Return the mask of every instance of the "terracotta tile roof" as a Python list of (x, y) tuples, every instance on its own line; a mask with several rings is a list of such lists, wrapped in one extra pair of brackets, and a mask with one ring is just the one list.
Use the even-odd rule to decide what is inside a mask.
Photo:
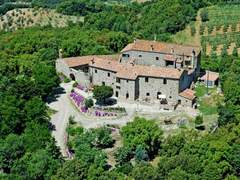
[(119, 61), (102, 58), (107, 56), (82, 56), (84, 57), (68, 58), (64, 58), (65, 61), (69, 67), (75, 67), (83, 65), (90, 65), (88, 66), (106, 70), (116, 72), (116, 76), (120, 78), (132, 79), (136, 79), (139, 76), (157, 77), (166, 78), (179, 79), (181, 76), (184, 70), (177, 69), (171, 68), (154, 66), (134, 65), (130, 63), (121, 63), (117, 62)]
[(168, 78), (179, 79), (181, 76), (184, 70), (171, 68), (159, 67), (148, 66), (146, 69), (146, 66), (140, 66), (142, 67), (137, 67), (137, 70), (140, 76), (144, 76), (157, 77)]
[(85, 56), (75, 57), (63, 58), (63, 59), (69, 67), (75, 67), (84, 65), (88, 65), (91, 61), (92, 59), (97, 58), (107, 59), (113, 61), (117, 61), (119, 56), (120, 55), (117, 54), (113, 55), (93, 55)]
[(190, 100), (194, 100), (196, 98), (195, 93), (196, 92), (190, 89), (186, 89), (180, 93), (178, 94), (181, 96), (185, 98)]
[(128, 44), (121, 52), (124, 52), (132, 50), (141, 51), (145, 51), (149, 52), (149, 51), (161, 53), (168, 53), (168, 54), (172, 53), (172, 50), (174, 50), (174, 53), (179, 55), (183, 55), (192, 56), (192, 52), (194, 48), (196, 54), (197, 56), (200, 52), (200, 47), (196, 46), (181, 45), (168, 43), (162, 42), (153, 41), (143, 40), (135, 40), (135, 42), (133, 43)]
[(207, 79), (210, 81), (217, 81), (215, 80), (219, 79), (219, 73), (214, 72), (210, 71), (206, 71), (206, 74), (205, 75), (201, 77), (201, 80), (207, 81)]
[(116, 75), (116, 77), (121, 78), (135, 80), (138, 76), (139, 75), (137, 71), (136, 72), (136, 68), (133, 68), (135, 67), (129, 64), (123, 64), (125, 65), (121, 67), (118, 71)]
[(128, 65), (126, 64), (117, 72), (116, 76), (120, 78), (132, 79), (136, 79), (138, 76), (157, 77), (165, 78), (178, 79), (180, 78), (183, 72), (183, 70), (171, 68), (161, 67), (152, 66), (134, 65)]
[(84, 56), (80, 57), (75, 57), (65, 58), (63, 59), (69, 67), (75, 67), (84, 65), (88, 65), (90, 62), (92, 58), (93, 60), (93, 56)]
[(93, 61), (92, 59), (91, 62), (90, 61), (89, 66), (93, 67), (107, 70), (115, 72), (117, 72), (122, 66), (118, 61), (114, 61), (110, 60), (97, 57), (94, 57)]

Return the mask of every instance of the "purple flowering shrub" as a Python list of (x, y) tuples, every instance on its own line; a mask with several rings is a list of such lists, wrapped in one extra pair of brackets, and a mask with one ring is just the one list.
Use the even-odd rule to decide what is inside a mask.
[(81, 112), (86, 113), (88, 112), (88, 108), (84, 105), (84, 102), (85, 98), (79, 94), (75, 92), (71, 92), (70, 95), (70, 96), (73, 100), (75, 103), (79, 108)]
[(77, 105), (79, 107), (81, 105), (83, 105), (84, 99), (84, 97), (75, 92), (71, 92), (70, 95), (70, 96), (74, 101)]
[(117, 114), (115, 113), (110, 112), (98, 111), (100, 110), (95, 110), (95, 111), (94, 115), (99, 117), (112, 116), (117, 116)]
[(83, 88), (85, 87), (79, 84), (78, 86), (77, 84), (77, 88), (83, 91), (84, 91), (85, 88)]
[[(86, 107), (84, 103), (85, 103), (85, 98), (81, 95), (73, 91), (73, 92), (70, 93), (70, 96), (71, 98), (82, 113), (86, 113), (88, 112), (88, 108)], [(92, 113), (92, 115), (99, 117), (110, 117), (117, 116), (117, 113), (115, 112), (110, 112), (106, 111), (103, 109), (99, 108), (95, 108), (95, 109)]]

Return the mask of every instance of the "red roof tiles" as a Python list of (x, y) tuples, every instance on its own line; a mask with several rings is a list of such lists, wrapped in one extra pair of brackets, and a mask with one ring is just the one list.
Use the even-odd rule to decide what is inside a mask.
[(127, 45), (121, 52), (124, 52), (132, 50), (141, 51), (145, 51), (149, 52), (149, 51), (161, 53), (167, 53), (169, 54), (174, 52), (175, 54), (182, 55), (192, 56), (192, 52), (194, 49), (196, 57), (200, 52), (200, 47), (196, 46), (179, 45), (175, 44), (161, 42), (144, 40), (135, 40), (135, 42)]
[(180, 93), (178, 94), (181, 96), (185, 98), (190, 100), (194, 100), (196, 98), (195, 93), (196, 92), (190, 89), (186, 89)]
[(210, 71), (206, 71), (206, 74), (200, 78), (202, 79), (200, 80), (208, 81), (206, 80), (213, 81), (217, 81), (215, 80), (219, 79), (219, 73), (214, 72)]
[(119, 63), (118, 61), (114, 61), (109, 59), (101, 58), (98, 57), (100, 56), (86, 56), (82, 57), (70, 58), (65, 58), (63, 59), (69, 67), (76, 67), (84, 65), (88, 65), (92, 67), (103, 69), (110, 71), (116, 72), (116, 76), (120, 78), (132, 79), (136, 79), (138, 76), (159, 77), (166, 78), (179, 79), (181, 76), (184, 70), (177, 69), (164, 67), (153, 66), (135, 65), (128, 63)]

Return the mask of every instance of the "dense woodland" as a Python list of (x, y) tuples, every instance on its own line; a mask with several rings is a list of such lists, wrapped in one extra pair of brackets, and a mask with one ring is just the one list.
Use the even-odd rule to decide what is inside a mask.
[[(0, 32), (0, 175), (0, 179), (119, 179), (212, 179), (238, 179), (240, 175), (240, 85), (239, 77), (240, 71), (240, 58), (235, 54), (229, 56), (225, 53), (214, 61), (207, 61), (215, 56), (204, 56), (202, 62), (203, 68), (216, 70), (220, 72), (222, 88), (225, 96), (225, 105), (219, 105), (219, 128), (213, 133), (202, 134), (195, 130), (185, 130), (181, 133), (167, 138), (163, 138), (163, 132), (154, 122), (137, 117), (134, 121), (122, 128), (120, 132), (124, 145), (116, 151), (115, 158), (118, 164), (112, 170), (107, 164), (107, 157), (103, 150), (107, 147), (111, 147), (114, 143), (108, 128), (104, 127), (87, 131), (80, 127), (73, 129), (68, 129), (69, 133), (73, 138), (69, 145), (74, 152), (75, 156), (74, 160), (68, 161), (64, 160), (55, 144), (54, 140), (51, 136), (52, 127), (50, 123), (49, 111), (46, 104), (54, 89), (59, 85), (60, 81), (55, 71), (54, 62), (58, 55), (58, 49), (62, 48), (65, 56), (74, 56), (92, 54), (110, 54), (119, 52), (126, 44), (136, 37), (142, 37), (152, 39), (155, 33), (158, 39), (168, 39), (168, 35), (184, 28), (186, 23), (194, 18), (198, 9), (214, 2), (212, 1), (176, 0), (170, 2), (166, 0), (149, 2), (144, 4), (132, 4), (128, 6), (121, 6), (110, 3), (102, 8), (97, 7), (92, 1), (76, 0), (67, 2), (45, 0), (37, 1), (39, 6), (56, 8), (63, 13), (72, 13), (86, 16), (85, 24), (75, 25), (68, 28), (56, 29), (49, 27), (41, 28), (37, 27), (11, 32)], [(81, 8), (81, 3), (91, 7), (84, 13)], [(160, 158), (156, 166), (150, 163), (154, 158)], [(79, 7), (74, 5), (80, 3)], [(0, 1), (3, 5), (5, 1)]]

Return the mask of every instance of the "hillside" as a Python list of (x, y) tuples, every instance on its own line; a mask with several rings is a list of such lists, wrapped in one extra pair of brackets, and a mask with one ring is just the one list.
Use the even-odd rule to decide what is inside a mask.
[(69, 22), (74, 23), (83, 22), (83, 17), (81, 17), (65, 15), (58, 13), (54, 10), (49, 9), (45, 9), (39, 8), (40, 9), (30, 8), (19, 8), (21, 9), (16, 9), (8, 11), (6, 14), (0, 17), (0, 29), (2, 29), (6, 31), (19, 29), (20, 28), (24, 28), (34, 26), (47, 26), (49, 25), (53, 27), (64, 27), (68, 26)]
[(224, 50), (230, 55), (232, 54), (234, 50), (240, 53), (240, 10), (239, 12), (240, 5), (232, 4), (234, 5), (223, 5), (213, 6), (206, 8), (207, 15), (209, 20), (202, 22), (201, 17), (201, 12), (206, 9), (201, 9), (198, 13), (198, 15), (195, 22), (191, 22), (184, 30), (179, 32), (175, 35), (172, 36), (172, 41), (183, 44), (187, 44), (202, 45), (203, 50), (206, 55), (210, 55), (215, 54), (218, 56), (220, 56)]

